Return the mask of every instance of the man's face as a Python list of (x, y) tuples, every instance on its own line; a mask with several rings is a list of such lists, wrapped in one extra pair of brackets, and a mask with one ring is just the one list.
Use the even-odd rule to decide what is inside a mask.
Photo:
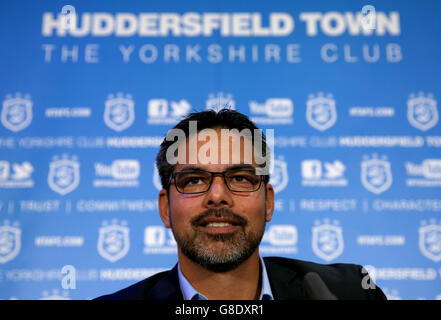
[[(215, 175), (211, 186), (207, 192), (199, 194), (183, 194), (178, 192), (173, 181), (170, 186), (168, 195), (164, 189), (160, 193), (159, 198), (161, 217), (166, 227), (171, 227), (181, 254), (210, 270), (221, 272), (233, 269), (249, 258), (256, 251), (264, 232), (266, 222), (270, 221), (272, 216), (274, 200), (274, 193), (271, 185), (265, 185), (262, 180), (259, 190), (252, 192), (233, 192), (229, 190), (222, 175)], [(246, 159), (241, 155), (241, 164), (221, 164), (220, 158), (226, 152), (230, 155), (234, 152), (241, 152), (232, 147), (222, 149), (220, 141), (220, 129), (217, 129), (219, 144), (212, 141), (197, 141), (197, 151), (204, 145), (203, 150), (211, 150), (217, 149), (219, 160), (215, 163), (203, 164), (199, 161), (195, 164), (177, 164), (174, 172), (196, 168), (216, 172), (220, 172), (243, 165)], [(196, 136), (191, 136), (187, 141), (188, 145), (195, 142)], [(241, 144), (240, 149), (244, 150), (244, 143), (252, 144), (246, 138)], [(247, 166), (258, 167), (252, 163), (248, 163)]]

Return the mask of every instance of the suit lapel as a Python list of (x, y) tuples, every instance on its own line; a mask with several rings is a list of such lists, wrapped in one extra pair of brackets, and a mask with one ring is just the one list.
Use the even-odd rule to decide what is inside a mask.
[(178, 273), (177, 268), (177, 263), (174, 268), (168, 272), (165, 276), (156, 283), (147, 294), (149, 299), (162, 300), (184, 300), (180, 289)]
[(264, 258), (265, 265), (267, 270), (269, 280), (272, 292), (275, 300), (305, 300), (309, 299), (305, 290), (302, 283), (302, 279), (299, 274), (299, 273), (291, 269)]

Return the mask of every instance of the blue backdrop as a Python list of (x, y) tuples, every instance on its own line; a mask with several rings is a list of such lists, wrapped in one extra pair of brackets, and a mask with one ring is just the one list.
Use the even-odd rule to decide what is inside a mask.
[(0, 134), (0, 299), (88, 299), (120, 289), (157, 272), (173, 267), (177, 260), (176, 245), (170, 231), (163, 228), (157, 209), (158, 177), (153, 164), (161, 139), (180, 117), (192, 111), (228, 105), (250, 116), (262, 129), (274, 129), (275, 168), (272, 179), (276, 192), (276, 211), (261, 245), (262, 256), (278, 255), (324, 263), (349, 262), (364, 265), (390, 299), (441, 299), (441, 128), (438, 102), (441, 98), (441, 41), (441, 1), (430, 1), (200, 1), (0, 1), (0, 96), (2, 100)]

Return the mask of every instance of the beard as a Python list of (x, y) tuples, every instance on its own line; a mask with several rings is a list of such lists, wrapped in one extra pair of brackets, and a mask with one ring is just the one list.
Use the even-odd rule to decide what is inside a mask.
[[(196, 263), (209, 270), (216, 272), (224, 272), (233, 270), (249, 258), (255, 251), (259, 245), (264, 234), (266, 223), (266, 213), (263, 222), (263, 226), (258, 230), (246, 232), (248, 221), (239, 215), (226, 208), (221, 208), (217, 209), (208, 209), (190, 221), (193, 231), (191, 235), (185, 235), (178, 233), (172, 225), (172, 231), (176, 241), (183, 254)], [(234, 232), (225, 234), (211, 234), (200, 231), (201, 222), (205, 219), (210, 217), (225, 217), (234, 220), (234, 224), (239, 226), (238, 230)]]

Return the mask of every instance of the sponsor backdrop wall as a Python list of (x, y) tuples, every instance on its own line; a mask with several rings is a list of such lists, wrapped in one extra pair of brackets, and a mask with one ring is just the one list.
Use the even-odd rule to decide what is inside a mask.
[(260, 248), (263, 256), (277, 255), (323, 263), (351, 262), (365, 266), (390, 299), (441, 299), (441, 125), (439, 118), (441, 91), (440, 1), (432, 1), (166, 1), (0, 1), (0, 95), (1, 99), (0, 156), (0, 299), (88, 299), (120, 289), (157, 272), (173, 267), (177, 259), (175, 242), (169, 229), (164, 229), (158, 214), (157, 196), (160, 185), (154, 162), (160, 141), (176, 120), (192, 111), (227, 105), (248, 115), (264, 130), (274, 129), (275, 165), (272, 180), (277, 196), (274, 219), (268, 225)]

